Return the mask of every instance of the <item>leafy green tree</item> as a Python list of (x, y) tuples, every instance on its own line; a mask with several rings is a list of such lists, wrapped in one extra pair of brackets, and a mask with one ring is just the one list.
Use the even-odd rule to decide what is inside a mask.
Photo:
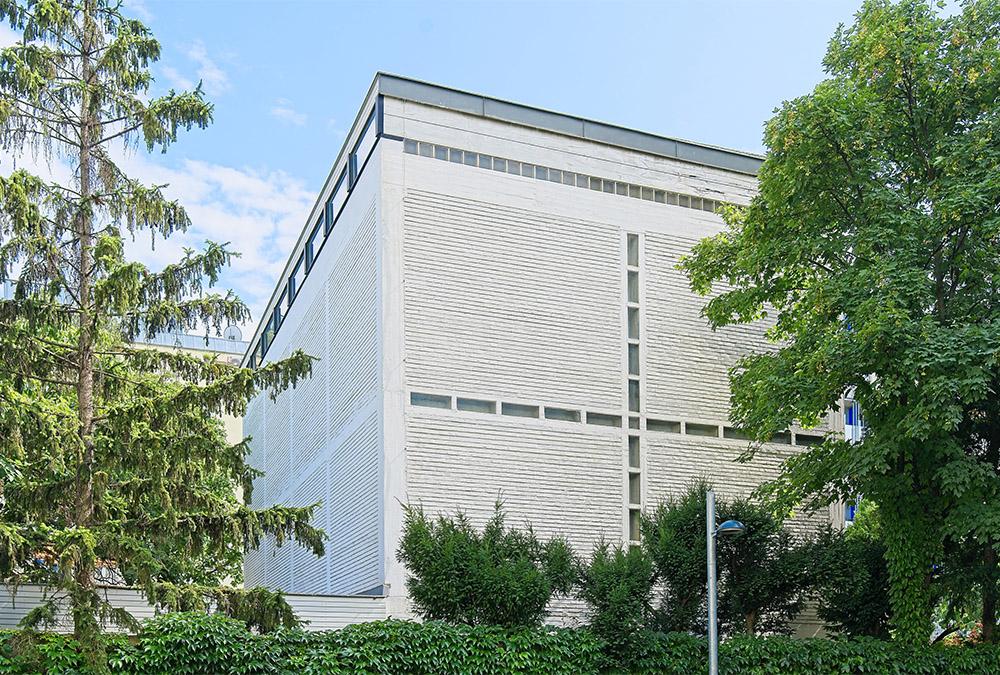
[[(719, 591), (719, 627), (723, 634), (788, 633), (791, 622), (802, 609), (808, 582), (803, 549), (768, 508), (745, 499), (717, 498), (716, 511), (719, 520), (738, 519), (747, 526), (746, 534), (734, 540), (720, 540), (717, 544)], [(703, 481), (692, 484), (681, 496), (664, 501), (644, 517), (642, 525), (643, 546), (654, 564), (657, 582), (662, 586), (661, 604), (654, 613), (653, 627), (664, 632), (688, 632), (702, 634), (706, 631), (707, 611), (705, 496), (710, 487)]]
[(649, 513), (644, 514), (641, 523), (642, 546), (653, 562), (657, 578), (662, 585), (661, 603), (654, 611), (652, 627), (663, 632), (686, 632), (701, 633), (705, 632), (706, 572), (705, 500), (708, 485), (702, 481), (688, 487), (684, 493), (661, 502)]
[(493, 515), (480, 533), (462, 512), (452, 518), (441, 515), (434, 519), (427, 517), (420, 507), (406, 506), (404, 530), (396, 556), (408, 569), (407, 586), (412, 603), (425, 619), (472, 625), (490, 625), (510, 627), (539, 625), (546, 615), (547, 605), (554, 595), (569, 593), (575, 581), (576, 561), (566, 541), (557, 537), (544, 542), (539, 540), (529, 525), (523, 530), (507, 529), (502, 503), (497, 501)]
[(808, 566), (812, 577), (812, 590), (817, 602), (817, 613), (827, 629), (853, 637), (864, 636), (888, 639), (890, 610), (888, 570), (885, 559), (885, 548), (878, 523), (878, 513), (868, 501), (862, 501), (853, 525), (843, 530), (826, 529), (811, 542), (808, 548), (810, 562)]
[[(209, 125), (212, 109), (199, 90), (150, 98), (150, 64), (159, 58), (160, 47), (146, 27), (120, 13), (120, 3), (110, 0), (0, 0), (0, 18), (21, 34), (21, 42), (0, 52), (0, 148), (15, 155), (30, 152), (70, 164), (70, 178), (60, 183), (20, 170), (0, 179), (0, 280), (17, 279), (14, 298), (0, 302), (0, 571), (6, 584), (37, 580), (51, 589), (48, 602), (28, 615), (28, 624), (51, 621), (67, 601), (77, 636), (98, 660), (100, 619), (131, 625), (132, 617), (109, 606), (95, 588), (97, 577), (109, 574), (138, 583), (154, 602), (189, 605), (212, 600), (247, 613), (245, 593), (216, 589), (219, 574), (201, 576), (176, 564), (176, 558), (208, 560), (258, 545), (262, 536), (293, 537), (319, 554), (323, 549), (323, 533), (308, 525), (313, 507), (252, 510), (234, 496), (240, 486), (248, 500), (255, 471), (246, 463), (247, 441), (228, 444), (217, 414), (243, 415), (247, 401), (261, 390), (278, 391), (308, 374), (312, 360), (303, 354), (250, 371), (218, 361), (136, 347), (132, 343), (140, 333), (203, 328), (206, 332), (248, 319), (248, 308), (233, 294), (209, 291), (234, 255), (226, 246), (211, 243), (157, 272), (124, 257), (125, 239), (141, 233), (165, 238), (188, 227), (190, 220), (182, 206), (164, 196), (160, 186), (147, 186), (128, 176), (115, 159), (135, 146), (165, 150), (182, 130)], [(175, 586), (203, 582), (198, 600)]]
[(734, 539), (721, 539), (717, 545), (719, 584), (719, 627), (722, 634), (786, 634), (791, 632), (791, 622), (802, 611), (808, 587), (808, 562), (804, 548), (773, 514), (769, 508), (745, 499), (721, 500), (717, 508), (719, 520), (736, 519), (746, 525), (746, 534)]
[(1000, 395), (1000, 235), (1000, 3), (966, 0), (954, 14), (939, 13), (923, 0), (867, 0), (851, 26), (839, 28), (823, 61), (828, 77), (809, 94), (783, 104), (765, 128), (766, 159), (759, 172), (759, 192), (748, 207), (726, 209), (727, 230), (701, 242), (683, 263), (695, 291), (714, 294), (703, 311), (713, 327), (774, 317), (770, 333), (777, 350), (744, 358), (732, 373), (732, 419), (762, 440), (796, 420), (811, 426), (850, 392), (864, 412), (869, 431), (858, 445), (833, 438), (791, 459), (768, 492), (789, 507), (803, 500), (818, 506), (861, 493), (878, 504), (883, 523), (896, 637), (912, 644), (927, 642), (930, 632), (933, 566), (940, 559), (945, 539), (976, 541), (985, 556), (996, 551), (1000, 529), (1000, 437), (988, 421)]
[(587, 603), (590, 614), (590, 629), (604, 641), (606, 653), (613, 663), (627, 669), (633, 657), (642, 651), (646, 632), (652, 620), (652, 594), (656, 577), (651, 559), (641, 547), (617, 545), (613, 547), (603, 541), (595, 548), (588, 562), (580, 565), (576, 595)]

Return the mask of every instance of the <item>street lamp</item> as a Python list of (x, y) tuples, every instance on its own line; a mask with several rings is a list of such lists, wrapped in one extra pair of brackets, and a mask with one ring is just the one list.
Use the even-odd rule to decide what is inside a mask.
[(709, 643), (710, 675), (718, 675), (718, 637), (717, 616), (716, 541), (717, 537), (735, 538), (743, 534), (746, 529), (744, 524), (735, 520), (728, 520), (716, 526), (715, 507), (715, 492), (709, 489), (706, 493), (706, 528), (707, 562), (708, 618), (708, 635)]

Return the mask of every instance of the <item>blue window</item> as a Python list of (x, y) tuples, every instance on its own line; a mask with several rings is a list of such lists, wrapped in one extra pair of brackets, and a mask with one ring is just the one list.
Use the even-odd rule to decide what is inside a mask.
[(266, 325), (262, 334), (261, 341), (261, 356), (263, 357), (271, 343), (274, 333), (273, 315)]
[(283, 291), (278, 300), (275, 306), (273, 316), (274, 314), (274, 325), (276, 330), (281, 325), (283, 317), (283, 310), (286, 300), (286, 292)]
[(308, 274), (312, 267), (319, 249), (316, 245), (318, 239), (320, 248), (322, 245), (322, 239), (318, 237), (323, 230), (324, 224), (324, 218), (321, 216), (317, 221), (313, 229), (308, 238), (305, 250), (305, 255), (306, 273)]
[(301, 254), (293, 269), (288, 281), (288, 306), (290, 307), (296, 296), (300, 288), (303, 277), (302, 275), (304, 259)]
[(863, 419), (861, 413), (859, 404), (852, 401), (845, 412), (845, 424), (853, 426), (859, 426), (863, 425)]
[(348, 192), (348, 173), (346, 167), (338, 179), (325, 206), (325, 217), (326, 221), (325, 234), (328, 234), (333, 228), (340, 211), (347, 200)]

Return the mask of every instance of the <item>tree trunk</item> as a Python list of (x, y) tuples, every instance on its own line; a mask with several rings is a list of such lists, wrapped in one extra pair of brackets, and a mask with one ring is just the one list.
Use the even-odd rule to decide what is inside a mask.
[(891, 618), (895, 630), (894, 639), (904, 644), (915, 647), (925, 646), (929, 642), (932, 625), (931, 569), (934, 562), (936, 529), (929, 518), (921, 517), (917, 504), (912, 504), (913, 500), (900, 499), (891, 506), (886, 505), (881, 511), (886, 542), (886, 559), (889, 575)]
[[(84, 84), (81, 96), (81, 108), (79, 138), (79, 210), (77, 218), (77, 236), (79, 240), (79, 277), (78, 290), (79, 315), (77, 353), (78, 376), (76, 386), (78, 409), (78, 430), (81, 452), (77, 473), (74, 524), (84, 530), (89, 527), (94, 511), (93, 488), (94, 440), (94, 335), (95, 325), (92, 302), (93, 244), (93, 218), (90, 201), (92, 169), (91, 149), (96, 123), (91, 107), (90, 87), (94, 76), (90, 56), (94, 46), (93, 1), (89, 0), (83, 6), (81, 50), (81, 76)], [(74, 636), (78, 639), (85, 638), (84, 634), (96, 629), (92, 597), (95, 586), (93, 557), (85, 553), (76, 564), (73, 575), (77, 587), (73, 599)]]
[(997, 555), (992, 540), (987, 545), (984, 556), (985, 573), (983, 578), (982, 595), (983, 599), (982, 612), (982, 642), (991, 643), (996, 640), (997, 581)]
[(757, 610), (748, 612), (745, 616), (745, 631), (747, 635), (752, 636), (756, 634), (757, 614)]

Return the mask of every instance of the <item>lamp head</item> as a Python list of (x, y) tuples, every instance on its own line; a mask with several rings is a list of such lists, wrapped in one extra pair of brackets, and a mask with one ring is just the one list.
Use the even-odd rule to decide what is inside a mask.
[(715, 534), (719, 536), (731, 539), (737, 538), (745, 533), (747, 527), (742, 523), (735, 520), (727, 520), (718, 525)]

